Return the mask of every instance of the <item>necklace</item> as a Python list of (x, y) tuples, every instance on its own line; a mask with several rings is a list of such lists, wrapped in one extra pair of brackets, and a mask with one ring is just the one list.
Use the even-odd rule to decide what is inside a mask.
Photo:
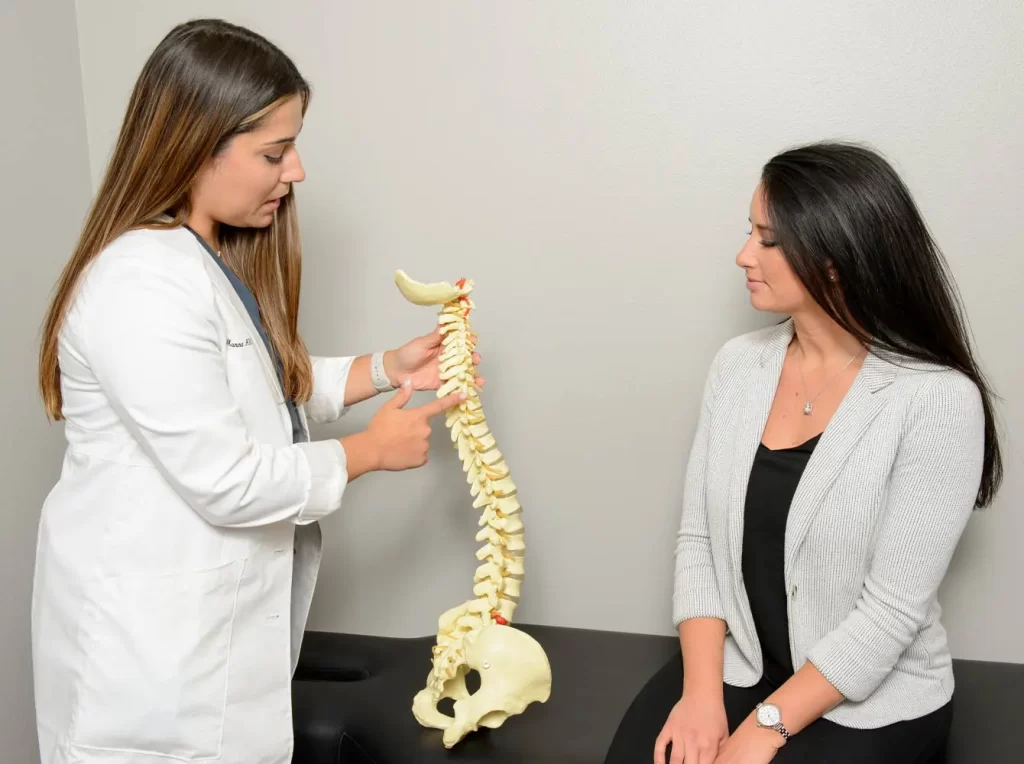
[[(808, 416), (812, 414), (813, 410), (813, 403), (829, 386), (834, 380), (844, 372), (863, 351), (859, 351), (855, 355), (851, 357), (844, 367), (830, 378), (819, 392), (814, 397), (808, 397), (806, 381), (805, 380), (802, 365), (798, 365), (805, 398), (806, 402), (803, 408), (803, 413)], [(803, 358), (803, 351), (801, 346), (801, 355)]]

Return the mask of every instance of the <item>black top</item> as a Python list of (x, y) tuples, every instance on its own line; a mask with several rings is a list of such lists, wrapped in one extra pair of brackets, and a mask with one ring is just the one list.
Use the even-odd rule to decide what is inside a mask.
[[(186, 225), (185, 228), (191, 232), (207, 252), (221, 268), (245, 306), (271, 357), (275, 360), (279, 380), (284, 390), (284, 381), (283, 364), (263, 325), (258, 304), (252, 292), (238, 276), (227, 265), (223, 260), (198, 233)], [(302, 425), (297, 408), (293, 400), (286, 398), (285, 403), (288, 409), (292, 424), (293, 442), (297, 443), (307, 441), (308, 437)]]
[(787, 593), (784, 577), (784, 549), (787, 519), (791, 503), (804, 469), (821, 436), (818, 435), (802, 444), (791, 448), (772, 450), (760, 443), (751, 471), (746, 497), (742, 554), (742, 574), (761, 648), (764, 664), (763, 679), (776, 688), (794, 674), (789, 641)]

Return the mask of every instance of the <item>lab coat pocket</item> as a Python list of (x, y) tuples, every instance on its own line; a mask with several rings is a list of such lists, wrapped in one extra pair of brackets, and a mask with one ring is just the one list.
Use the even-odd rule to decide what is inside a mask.
[(127, 574), (98, 579), (88, 585), (81, 628), (84, 665), (78, 682), (73, 737), (76, 747), (157, 755), (185, 761), (217, 757), (220, 753), (228, 685), (229, 660), (235, 604), (245, 560), (238, 560), (212, 568), (156, 574)]

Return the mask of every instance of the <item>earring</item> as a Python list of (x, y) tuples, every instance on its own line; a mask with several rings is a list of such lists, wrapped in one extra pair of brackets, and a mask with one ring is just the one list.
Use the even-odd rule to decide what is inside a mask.
[(829, 279), (834, 282), (836, 279), (835, 274), (830, 272)]

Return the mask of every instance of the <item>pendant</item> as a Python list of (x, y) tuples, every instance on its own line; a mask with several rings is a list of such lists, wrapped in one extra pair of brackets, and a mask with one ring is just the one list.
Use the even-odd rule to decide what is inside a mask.
[(812, 412), (812, 405), (810, 401), (808, 401), (805, 405), (803, 409), (803, 413), (806, 415), (810, 415)]

